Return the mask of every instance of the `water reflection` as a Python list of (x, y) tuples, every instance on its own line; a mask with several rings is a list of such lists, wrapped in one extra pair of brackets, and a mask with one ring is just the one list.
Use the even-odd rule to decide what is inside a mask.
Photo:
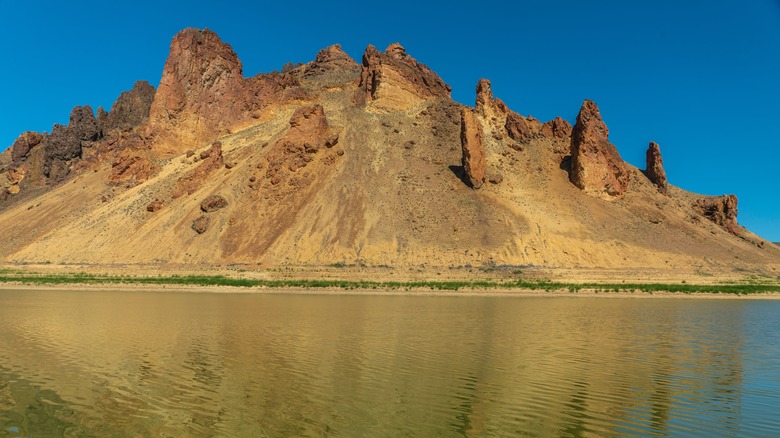
[(780, 321), (779, 302), (555, 298), (298, 296), (178, 294), (168, 293), (4, 291), (0, 293), (0, 436), (101, 436), (543, 436), (764, 436), (780, 433), (780, 422), (774, 414), (780, 407)]

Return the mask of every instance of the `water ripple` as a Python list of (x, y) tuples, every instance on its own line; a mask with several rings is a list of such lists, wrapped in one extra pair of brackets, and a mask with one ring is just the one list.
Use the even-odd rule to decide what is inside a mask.
[(467, 436), (770, 436), (780, 434), (780, 315), (780, 303), (735, 301), (527, 298), (200, 295), (129, 293), (0, 291), (0, 435), (47, 436)]

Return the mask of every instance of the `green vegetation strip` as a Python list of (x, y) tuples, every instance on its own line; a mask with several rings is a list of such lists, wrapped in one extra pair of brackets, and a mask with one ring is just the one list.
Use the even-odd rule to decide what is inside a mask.
[(139, 284), (162, 285), (224, 286), (243, 287), (292, 288), (316, 289), (321, 288), (336, 288), (348, 290), (361, 289), (376, 289), (403, 290), (420, 289), (450, 291), (465, 289), (517, 289), (551, 291), (568, 291), (573, 293), (583, 290), (599, 292), (634, 292), (651, 293), (655, 292), (692, 293), (754, 294), (759, 293), (780, 293), (780, 284), (728, 284), (706, 285), (684, 284), (625, 284), (581, 283), (575, 284), (545, 281), (529, 281), (520, 279), (503, 281), (364, 281), (330, 280), (286, 279), (273, 280), (236, 278), (217, 275), (204, 277), (199, 275), (146, 277), (98, 275), (84, 273), (55, 275), (0, 271), (0, 282), (43, 285), (62, 284)]

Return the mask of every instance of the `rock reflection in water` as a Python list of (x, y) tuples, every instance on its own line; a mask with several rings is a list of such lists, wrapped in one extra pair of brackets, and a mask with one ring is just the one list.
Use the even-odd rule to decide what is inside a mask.
[(529, 434), (545, 436), (700, 435), (765, 435), (780, 432), (780, 423), (772, 413), (780, 409), (778, 366), (778, 346), (780, 303), (743, 301), (472, 297), (222, 295), (165, 293), (1, 291), (0, 296), (0, 434), (71, 436), (85, 435), (200, 436), (500, 436)]

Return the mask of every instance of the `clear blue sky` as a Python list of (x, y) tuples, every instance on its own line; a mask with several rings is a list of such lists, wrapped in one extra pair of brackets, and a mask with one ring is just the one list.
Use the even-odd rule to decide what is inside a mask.
[(209, 1), (165, 2), (138, 0), (133, 2), (0, 0), (0, 81), (5, 89), (0, 123), (0, 150), (7, 148), (23, 130), (49, 131), (53, 123), (66, 123), (72, 106), (86, 104), (109, 108), (119, 94), (141, 78), (157, 86), (172, 36), (184, 27), (209, 27), (234, 47), (244, 65), (245, 76), (278, 69), (286, 62), (308, 62), (324, 46), (339, 42), (357, 61), (368, 43), (383, 49), (390, 43), (400, 41), (411, 55), (427, 64), (452, 86), (454, 99), (473, 106), (475, 84), (481, 76), (492, 80), (494, 93), (517, 112), (547, 120), (559, 115), (573, 122), (584, 98), (596, 100), (623, 159), (644, 169), (644, 153), (650, 139), (660, 143), (670, 183), (688, 190), (713, 195), (735, 193), (740, 199), (739, 222), (769, 240), (780, 241), (780, 181), (776, 164), (780, 146), (780, 0), (514, 1), (455, 2), (445, 1), (340, 2), (336, 1), (256, 2)]

